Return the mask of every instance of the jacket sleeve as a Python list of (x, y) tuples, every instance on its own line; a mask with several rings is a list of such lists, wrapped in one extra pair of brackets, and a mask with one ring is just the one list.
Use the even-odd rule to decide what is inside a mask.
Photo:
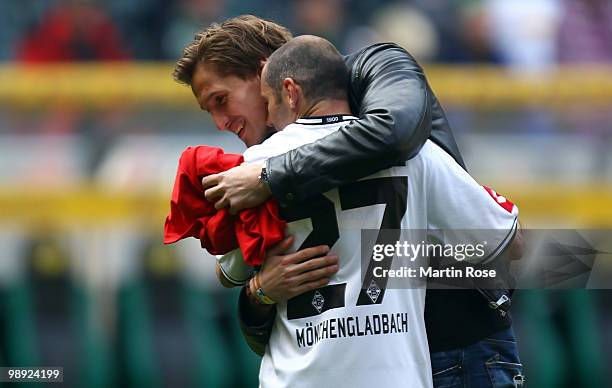
[(273, 195), (284, 205), (302, 200), (310, 196), (358, 179), (405, 161), (416, 155), (431, 133), (431, 106), (430, 91), (422, 69), (408, 53), (397, 45), (386, 43), (368, 47), (349, 63), (351, 73), (349, 95), (353, 106), (358, 106), (360, 119), (313, 143), (305, 145), (281, 155), (268, 159), (266, 167)]
[(248, 303), (244, 286), (240, 293), (238, 304), (238, 319), (241, 332), (251, 350), (259, 356), (263, 356), (270, 336), (276, 313), (276, 309), (272, 310), (266, 318), (264, 322), (254, 323), (249, 315), (247, 307)]

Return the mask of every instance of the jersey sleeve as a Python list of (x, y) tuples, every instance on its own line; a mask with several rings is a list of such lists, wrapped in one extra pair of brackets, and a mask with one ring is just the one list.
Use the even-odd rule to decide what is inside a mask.
[(466, 258), (469, 262), (485, 263), (496, 257), (514, 237), (518, 222), (518, 208), (506, 198), (487, 187), (479, 184), (446, 153), (438, 147), (430, 143), (425, 163), (426, 175), (426, 199), (428, 210), (428, 229), (437, 231), (444, 243), (457, 244), (481, 244), (483, 254)]
[(217, 256), (217, 261), (225, 278), (234, 285), (244, 285), (252, 276), (253, 268), (245, 263), (240, 249), (236, 249), (224, 255)]
[(247, 149), (243, 154), (244, 159), (246, 163), (263, 163), (269, 158), (283, 152), (283, 150), (280, 150), (272, 145), (271, 138), (265, 142), (261, 144), (252, 146)]
[(243, 153), (244, 161), (247, 163), (259, 163), (264, 162), (269, 158), (282, 154), (301, 145), (300, 139), (293, 136), (287, 131), (278, 131), (260, 144), (254, 145), (250, 147)]

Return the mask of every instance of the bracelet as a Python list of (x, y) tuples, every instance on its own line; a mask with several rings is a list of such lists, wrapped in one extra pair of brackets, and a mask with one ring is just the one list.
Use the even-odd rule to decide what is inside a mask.
[(245, 287), (245, 293), (247, 298), (252, 302), (256, 304), (260, 304), (259, 300), (254, 296), (254, 292), (252, 290), (252, 279), (251, 277)]
[(257, 274), (249, 281), (249, 286), (251, 294), (256, 302), (256, 303), (269, 305), (277, 303), (274, 300), (267, 296), (263, 290), (259, 281), (258, 274)]
[(254, 277), (250, 279), (248, 284), (246, 288), (246, 293), (249, 298), (254, 304), (258, 304), (258, 305), (262, 304), (262, 303), (257, 296), (256, 291), (257, 288), (254, 281)]

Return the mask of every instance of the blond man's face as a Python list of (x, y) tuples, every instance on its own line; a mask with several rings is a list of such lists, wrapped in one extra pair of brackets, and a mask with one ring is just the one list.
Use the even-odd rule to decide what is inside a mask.
[(218, 129), (231, 132), (238, 136), (248, 147), (262, 142), (271, 130), (267, 125), (267, 115), (266, 102), (261, 94), (261, 83), (259, 75), (245, 80), (235, 76), (221, 76), (212, 68), (201, 63), (196, 66), (193, 74), (191, 83), (192, 91), (201, 108), (209, 112)]

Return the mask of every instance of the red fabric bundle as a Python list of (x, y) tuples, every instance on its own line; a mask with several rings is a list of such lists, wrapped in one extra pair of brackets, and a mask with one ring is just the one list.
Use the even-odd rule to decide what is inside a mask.
[(180, 159), (172, 195), (170, 212), (166, 219), (164, 230), (164, 243), (169, 244), (188, 237), (194, 237), (200, 240), (202, 246), (212, 254), (224, 254), (237, 248), (241, 248), (245, 262), (251, 265), (260, 265), (266, 256), (266, 250), (283, 240), (286, 223), (279, 216), (277, 201), (270, 200), (256, 208), (243, 210), (238, 216), (232, 216), (226, 209), (216, 210), (214, 204), (206, 200), (201, 182), (202, 177), (224, 171), (239, 165), (244, 161), (242, 155), (224, 153), (220, 148), (204, 146), (187, 147)]

